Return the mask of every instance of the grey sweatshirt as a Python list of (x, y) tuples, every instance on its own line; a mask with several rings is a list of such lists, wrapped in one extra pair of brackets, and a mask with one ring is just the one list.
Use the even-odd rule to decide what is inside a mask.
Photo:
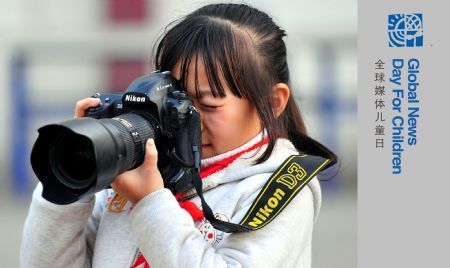
[[(159, 190), (148, 195), (135, 205), (129, 202), (118, 212), (114, 208), (120, 205), (114, 198), (114, 192), (110, 189), (101, 191), (93, 197), (67, 205), (57, 205), (49, 202), (41, 197), (42, 187), (39, 183), (34, 192), (28, 216), (25, 223), (20, 255), (21, 267), (133, 267), (144, 267), (143, 263), (139, 265), (143, 255), (152, 268), (161, 267), (311, 267), (311, 239), (314, 221), (319, 212), (321, 200), (320, 187), (315, 177), (271, 223), (259, 230), (243, 233), (228, 234), (214, 229), (206, 220), (196, 221), (181, 207), (168, 189)], [(291, 142), (285, 139), (279, 139), (269, 159), (261, 164), (253, 165), (253, 161), (262, 154), (267, 145), (261, 150), (246, 152), (225, 168), (203, 179), (204, 196), (216, 216), (224, 220), (238, 223), (246, 213), (259, 192), (269, 177), (289, 155), (298, 153)], [(228, 157), (249, 148), (261, 139), (259, 135), (246, 144), (229, 152), (202, 161), (202, 167)], [(188, 196), (198, 207), (202, 207), (198, 197), (192, 191), (184, 196)]]

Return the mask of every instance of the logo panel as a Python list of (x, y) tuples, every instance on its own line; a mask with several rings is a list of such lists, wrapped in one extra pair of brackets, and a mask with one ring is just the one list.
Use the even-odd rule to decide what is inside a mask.
[(423, 18), (422, 13), (412, 13), (410, 14), (392, 14), (388, 16), (388, 27), (389, 47), (423, 47), (423, 26), (422, 22)]

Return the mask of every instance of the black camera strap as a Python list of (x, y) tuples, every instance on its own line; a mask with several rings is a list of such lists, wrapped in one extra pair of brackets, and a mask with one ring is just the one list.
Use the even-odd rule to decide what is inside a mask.
[(210, 222), (215, 229), (228, 233), (235, 232), (244, 232), (257, 230), (263, 227), (273, 220), (289, 203), (307, 184), (317, 174), (321, 171), (333, 165), (336, 161), (331, 161), (322, 157), (304, 154), (306, 155), (293, 155), (287, 158), (275, 172), (270, 177), (256, 198), (251, 207), (239, 224), (236, 224), (215, 218), (211, 209), (205, 201), (202, 191), (202, 181), (198, 172), (195, 172), (193, 183), (201, 202), (205, 218)]

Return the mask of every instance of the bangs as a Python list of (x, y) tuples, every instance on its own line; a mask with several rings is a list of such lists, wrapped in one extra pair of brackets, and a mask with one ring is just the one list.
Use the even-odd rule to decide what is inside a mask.
[(183, 22), (178, 24), (167, 32), (159, 44), (155, 58), (156, 68), (165, 71), (171, 71), (179, 61), (180, 63), (180, 85), (183, 91), (187, 91), (187, 78), (189, 74), (189, 67), (194, 64), (195, 76), (195, 86), (196, 98), (200, 97), (198, 78), (198, 68), (199, 64), (203, 64), (210, 88), (211, 92), (214, 97), (223, 97), (226, 95), (225, 90), (226, 85), (235, 96), (249, 99), (250, 86), (247, 81), (251, 80), (252, 75), (245, 77), (243, 75), (255, 72), (256, 58), (252, 50), (248, 45), (253, 43), (249, 32), (239, 28), (227, 21), (218, 18), (214, 18), (203, 16), (187, 18)]

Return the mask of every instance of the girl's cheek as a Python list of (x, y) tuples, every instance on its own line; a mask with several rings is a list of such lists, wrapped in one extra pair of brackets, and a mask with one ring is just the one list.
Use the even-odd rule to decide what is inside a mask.
[(210, 128), (215, 129), (219, 131), (223, 131), (227, 129), (225, 128), (224, 130), (224, 126), (225, 127), (229, 128), (230, 126), (227, 127), (227, 125), (231, 122), (227, 122), (225, 116), (219, 113), (214, 113), (216, 114), (209, 114), (206, 121)]

